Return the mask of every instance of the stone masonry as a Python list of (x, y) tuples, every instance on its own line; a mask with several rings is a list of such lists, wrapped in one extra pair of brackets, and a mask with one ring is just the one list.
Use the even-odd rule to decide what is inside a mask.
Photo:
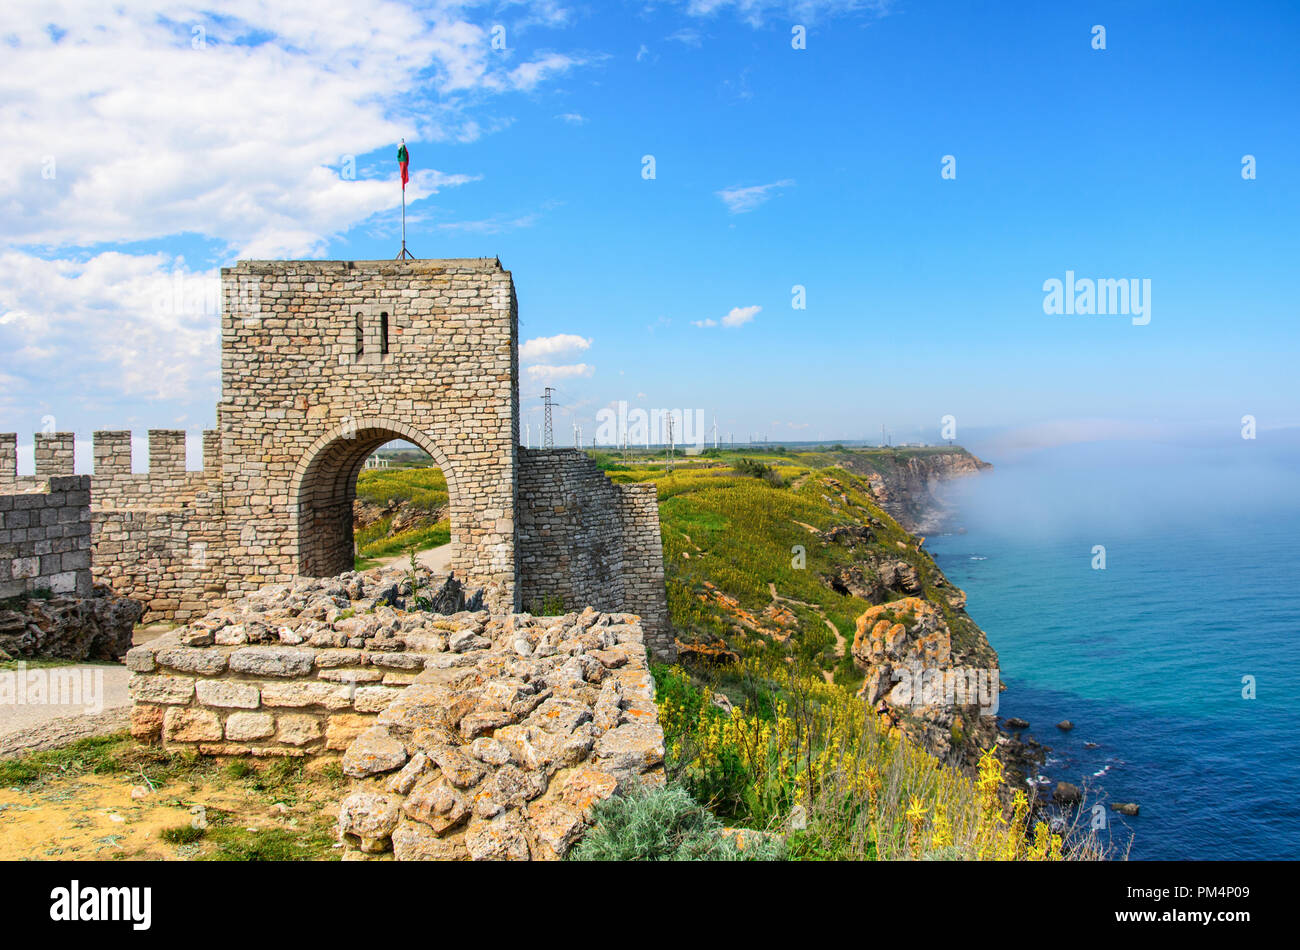
[(0, 600), (41, 590), (87, 597), (92, 589), (91, 562), (90, 477), (85, 476), (65, 476), (33, 481), (29, 491), (0, 495)]
[(608, 612), (635, 608), (642, 618), (648, 645), (656, 656), (671, 658), (674, 648), (668, 625), (656, 487), (653, 483), (613, 484), (586, 453), (576, 449), (520, 450), (520, 502), (518, 552), (521, 568), (521, 599), (525, 609), (536, 609), (556, 600), (564, 606), (589, 605)]
[(337, 755), (355, 787), (340, 805), (339, 831), (346, 858), (361, 859), (392, 853), (398, 860), (463, 859), (559, 859), (582, 837), (595, 802), (634, 786), (662, 784), (664, 748), (639, 618), (590, 608), (555, 618), (483, 611), (443, 616), (409, 608), (432, 577), (391, 568), (269, 587), (130, 652), (133, 732), (138, 739), (210, 755), (304, 756)]
[[(340, 574), (353, 566), (352, 507), (357, 475), (369, 454), (388, 441), (407, 440), (429, 453), (448, 480), (453, 569), (471, 585), (485, 587), (503, 611), (518, 610), (533, 593), (559, 598), (566, 608), (596, 603), (640, 615), (652, 649), (671, 649), (653, 487), (613, 485), (577, 460), (555, 462), (519, 449), (517, 302), (511, 275), (493, 258), (418, 261), (243, 262), (222, 272), (222, 390), (217, 429), (203, 434), (203, 470), (185, 470), (185, 432), (155, 429), (149, 433), (149, 471), (132, 472), (130, 432), (95, 432), (91, 522), (94, 578), (146, 604), (146, 620), (190, 620), (266, 585)], [(36, 436), (36, 479), (15, 476), (13, 435), (0, 435), (0, 491), (30, 492), (43, 478), (73, 474), (73, 435), (57, 433)], [(548, 527), (538, 514), (547, 507), (559, 520)], [(607, 594), (621, 589), (621, 603)]]

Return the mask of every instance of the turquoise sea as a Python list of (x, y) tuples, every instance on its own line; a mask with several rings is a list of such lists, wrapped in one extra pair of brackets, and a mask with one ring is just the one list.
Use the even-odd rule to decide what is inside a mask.
[[(945, 493), (964, 532), (929, 538), (927, 545), (950, 580), (968, 592), (968, 610), (998, 651), (1005, 684), (999, 715), (1029, 720), (1029, 733), (1051, 747), (1043, 777), (1087, 786), (1088, 803), (1136, 801), (1141, 815), (1128, 819), (1106, 810), (1111, 838), (1135, 859), (1293, 859), (1300, 856), (1300, 548), (1300, 493), (1295, 489), (1300, 453), (1294, 444), (1267, 445), (1226, 441), (1221, 445), (1094, 444), (1007, 454), (970, 446), (995, 468), (950, 484)], [(1105, 569), (1094, 569), (1096, 544), (1105, 546)], [(1065, 718), (1076, 725), (1068, 734), (1054, 725)]]

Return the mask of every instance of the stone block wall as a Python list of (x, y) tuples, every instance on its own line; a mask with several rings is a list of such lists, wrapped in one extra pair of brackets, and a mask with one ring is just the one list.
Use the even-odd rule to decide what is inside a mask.
[(639, 614), (644, 629), (647, 648), (659, 662), (675, 662), (677, 655), (667, 604), (660, 520), (656, 485), (652, 483), (619, 484), (619, 509), (624, 550), (624, 609)]
[(657, 658), (672, 659), (673, 644), (668, 621), (656, 487), (651, 484), (618, 485), (611, 482), (586, 453), (577, 449), (520, 449), (520, 508), (518, 534), (521, 600), (524, 608), (534, 610), (556, 601), (566, 610), (589, 604), (600, 609), (628, 611), (640, 616), (648, 647)]
[[(517, 303), (511, 274), (492, 258), (417, 261), (245, 261), (222, 272), (222, 390), (217, 429), (203, 434), (203, 470), (186, 471), (186, 434), (178, 430), (150, 430), (148, 472), (132, 472), (130, 432), (94, 432), (91, 531), (93, 577), (146, 605), (145, 620), (189, 621), (214, 606), (298, 576), (330, 577), (351, 569), (353, 562), (352, 512), (357, 476), (369, 454), (388, 441), (407, 440), (428, 452), (447, 479), (453, 551), (450, 567), (472, 587), (484, 587), (493, 605), (507, 612), (551, 597), (571, 605), (636, 611), (657, 654), (670, 645), (653, 489), (612, 485), (581, 451), (527, 452), (519, 448)], [(15, 435), (0, 435), (0, 492), (38, 492), (48, 477), (73, 475), (74, 434), (44, 433), (35, 437), (35, 478), (16, 476)]]
[(127, 664), (135, 673), (129, 685), (133, 701), (132, 732), (137, 739), (171, 748), (189, 748), (206, 755), (300, 756), (343, 751), (406, 686), (410, 667), (423, 668), (424, 656), (416, 653), (367, 654), (357, 650), (262, 645), (188, 646), (185, 634), (174, 631), (127, 654)]
[[(145, 605), (145, 620), (185, 620), (202, 615), (225, 596), (225, 560), (227, 528), (222, 511), (219, 485), (212, 477), (216, 432), (204, 432), (205, 471), (186, 471), (186, 434), (184, 430), (149, 430), (149, 471), (132, 472), (130, 431), (98, 431), (93, 434), (94, 475), (74, 476), (85, 481), (89, 504), (85, 554), (93, 580)], [(15, 434), (0, 434), (0, 491), (39, 491), (51, 476), (73, 477), (74, 433), (50, 433), (35, 435), (36, 476), (16, 476)]]
[(0, 498), (0, 598), (14, 597), (36, 590), (47, 589), (57, 593), (88, 597), (92, 591), (90, 481), (86, 476), (55, 477), (32, 479), (20, 487), (14, 479)]
[(557, 600), (565, 608), (589, 604), (602, 609), (624, 609), (624, 556), (618, 490), (585, 452), (575, 449), (524, 449), (520, 451), (520, 507), (518, 545), (523, 609), (536, 611), (547, 601)]

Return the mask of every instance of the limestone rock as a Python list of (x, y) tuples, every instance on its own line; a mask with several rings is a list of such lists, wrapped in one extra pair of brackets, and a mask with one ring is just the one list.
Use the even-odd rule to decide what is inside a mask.
[(376, 726), (361, 734), (351, 745), (343, 756), (342, 767), (344, 774), (356, 778), (392, 771), (401, 767), (407, 760), (407, 753), (404, 745), (390, 735), (387, 729), (381, 726)]
[(470, 816), (470, 806), (464, 797), (444, 779), (434, 776), (427, 776), (418, 781), (403, 805), (403, 812), (409, 817), (426, 825), (436, 834), (443, 835), (467, 821)]
[(369, 853), (378, 853), (387, 849), (389, 838), (397, 827), (401, 814), (397, 800), (389, 796), (368, 792), (355, 792), (344, 798), (340, 805), (338, 827), (341, 836), (350, 835), (359, 839), (361, 851)]

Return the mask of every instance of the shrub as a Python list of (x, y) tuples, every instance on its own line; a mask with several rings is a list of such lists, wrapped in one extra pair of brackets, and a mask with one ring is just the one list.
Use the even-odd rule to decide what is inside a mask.
[(666, 739), (668, 776), (729, 820), (750, 828), (766, 829), (786, 824), (796, 805), (804, 807), (806, 828), (790, 835), (787, 852), (796, 859), (917, 859), (930, 854), (999, 860), (1049, 860), (1104, 857), (1100, 843), (1087, 833), (1053, 834), (1045, 823), (1035, 821), (1025, 794), (1017, 789), (1008, 806), (1002, 801), (1003, 767), (991, 749), (982, 756), (974, 780), (904, 739), (851, 691), (810, 672), (750, 659), (734, 672), (746, 701), (729, 712), (715, 706), (683, 669), (656, 667), (657, 701)]
[(779, 839), (751, 836), (742, 850), (732, 837), (725, 836), (722, 824), (713, 814), (698, 804), (683, 787), (672, 785), (655, 789), (641, 788), (596, 804), (593, 808), (594, 826), (569, 856), (575, 860), (598, 861), (705, 861), (778, 860), (783, 856)]

